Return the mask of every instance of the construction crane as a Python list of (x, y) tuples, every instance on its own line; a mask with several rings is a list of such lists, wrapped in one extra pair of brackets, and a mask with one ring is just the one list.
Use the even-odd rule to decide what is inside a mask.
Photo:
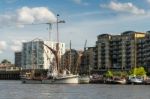
[[(57, 39), (56, 43), (57, 41), (56, 45), (56, 49), (54, 49), (43, 43), (43, 45), (47, 47), (54, 55), (56, 59), (57, 70), (60, 71), (60, 55), (59, 51), (60, 53), (59, 48), (59, 35), (58, 24), (61, 23), (65, 23), (65, 21), (63, 20), (59, 20), (59, 14), (57, 14), (57, 21), (52, 23), (53, 22), (46, 23), (42, 23), (32, 24), (32, 25), (44, 24), (48, 24), (49, 26), (49, 37), (50, 35), (50, 31), (52, 27), (52, 24), (56, 23), (57, 29)], [(49, 39), (50, 41), (50, 36)], [(30, 24), (30, 25), (31, 25), (31, 24)]]
[(34, 25), (47, 24), (48, 26), (48, 34), (49, 32), (48, 40), (50, 41), (51, 40), (51, 36), (52, 24), (51, 22), (46, 22), (48, 23), (33, 23), (30, 25)]
[(51, 39), (51, 35), (52, 25), (56, 23), (57, 33), (57, 42), (59, 42), (59, 32), (58, 27), (59, 29), (58, 24), (61, 23), (65, 23), (65, 21), (64, 20), (60, 20), (59, 18), (59, 14), (57, 14), (57, 17), (56, 22), (48, 22), (42, 23), (38, 23), (24, 24), (17, 24), (20, 25), (34, 25), (47, 24), (48, 26), (49, 35), (48, 38), (49, 42)]
[[(84, 46), (84, 50), (83, 54), (84, 58), (84, 69), (87, 65), (87, 60), (86, 47), (87, 41), (86, 39)], [(86, 71), (85, 69), (84, 72)]]
[[(52, 24), (56, 23), (56, 26), (57, 26), (57, 42), (59, 42), (59, 30), (58, 29), (60, 28), (58, 26), (59, 23), (65, 23), (65, 21), (64, 20), (59, 20), (59, 14), (57, 14), (57, 19), (56, 22), (42, 23), (41, 24), (47, 24), (49, 27), (48, 27), (48, 30), (49, 30), (49, 41), (51, 39), (51, 30), (52, 30)], [(40, 24), (40, 23), (39, 24)]]
[(86, 39), (84, 46), (84, 51), (86, 51), (86, 47), (87, 41)]
[(75, 73), (76, 74), (80, 73), (79, 72), (79, 66), (81, 65), (81, 61), (82, 53), (80, 52), (78, 52), (78, 56), (76, 62), (75, 66), (76, 64)]
[[(57, 19), (56, 23), (57, 29), (57, 37), (56, 50), (55, 50), (48, 46), (44, 44), (46, 47), (50, 49), (55, 56), (56, 60), (57, 68), (58, 71), (60, 71), (60, 59), (59, 46), (59, 32), (58, 27), (59, 29), (58, 24), (61, 23), (65, 23), (65, 21), (63, 20), (59, 20), (59, 14), (57, 14)], [(49, 25), (49, 27), (53, 24), (51, 23), (45, 23)]]
[[(86, 64), (87, 66), (86, 59), (87, 61), (86, 54), (85, 55), (87, 41), (86, 39), (84, 46), (84, 52), (79, 52), (78, 55), (76, 63), (75, 74), (79, 72), (79, 66), (80, 64), (81, 66), (82, 57), (84, 57), (83, 64), (84, 62), (84, 68)], [(82, 73), (84, 73), (84, 71), (80, 71)]]

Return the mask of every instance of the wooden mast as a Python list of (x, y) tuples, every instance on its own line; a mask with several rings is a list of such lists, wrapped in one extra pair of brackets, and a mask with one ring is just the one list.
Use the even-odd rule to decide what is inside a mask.
[(71, 72), (72, 61), (72, 57), (71, 46), (71, 39), (70, 42), (70, 47), (69, 60), (70, 60), (69, 64), (70, 62), (69, 67), (69, 71)]

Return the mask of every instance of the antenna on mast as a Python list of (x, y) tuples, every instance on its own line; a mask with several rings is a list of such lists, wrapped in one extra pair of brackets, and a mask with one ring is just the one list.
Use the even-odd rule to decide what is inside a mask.
[(65, 23), (65, 21), (63, 20), (59, 20), (59, 14), (57, 14), (57, 20), (56, 24), (57, 28), (57, 38), (56, 49), (58, 60), (58, 64), (57, 68), (58, 66), (57, 70), (60, 71), (60, 65), (59, 67), (60, 63), (60, 57), (59, 44), (59, 32), (58, 27), (59, 29), (58, 24), (59, 23)]
[(57, 14), (57, 23), (56, 21), (57, 29), (57, 43), (59, 43), (59, 28), (58, 24), (61, 23), (65, 23), (65, 21), (63, 20), (59, 20), (59, 16), (61, 15)]
[(57, 28), (57, 44), (59, 41), (59, 37), (58, 24), (58, 20), (59, 14), (57, 14), (57, 20), (56, 24)]

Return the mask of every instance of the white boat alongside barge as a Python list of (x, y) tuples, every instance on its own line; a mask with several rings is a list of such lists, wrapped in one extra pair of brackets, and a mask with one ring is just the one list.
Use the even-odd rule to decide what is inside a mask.
[(90, 77), (87, 75), (82, 75), (84, 76), (80, 76), (78, 79), (80, 84), (89, 84), (90, 80)]
[(22, 83), (27, 84), (78, 84), (79, 83), (78, 80), (78, 75), (69, 75), (62, 77), (58, 77), (51, 79), (38, 79), (40, 80), (36, 79), (22, 79)]

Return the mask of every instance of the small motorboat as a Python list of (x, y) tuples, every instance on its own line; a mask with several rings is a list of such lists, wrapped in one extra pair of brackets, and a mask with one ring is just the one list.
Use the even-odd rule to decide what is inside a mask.
[(114, 78), (112, 82), (114, 84), (126, 84), (127, 82), (125, 78)]
[(148, 76), (144, 81), (145, 86), (146, 85), (150, 85), (150, 78)]
[(129, 79), (129, 83), (134, 84), (142, 84), (144, 81), (142, 77), (132, 76), (130, 76)]

